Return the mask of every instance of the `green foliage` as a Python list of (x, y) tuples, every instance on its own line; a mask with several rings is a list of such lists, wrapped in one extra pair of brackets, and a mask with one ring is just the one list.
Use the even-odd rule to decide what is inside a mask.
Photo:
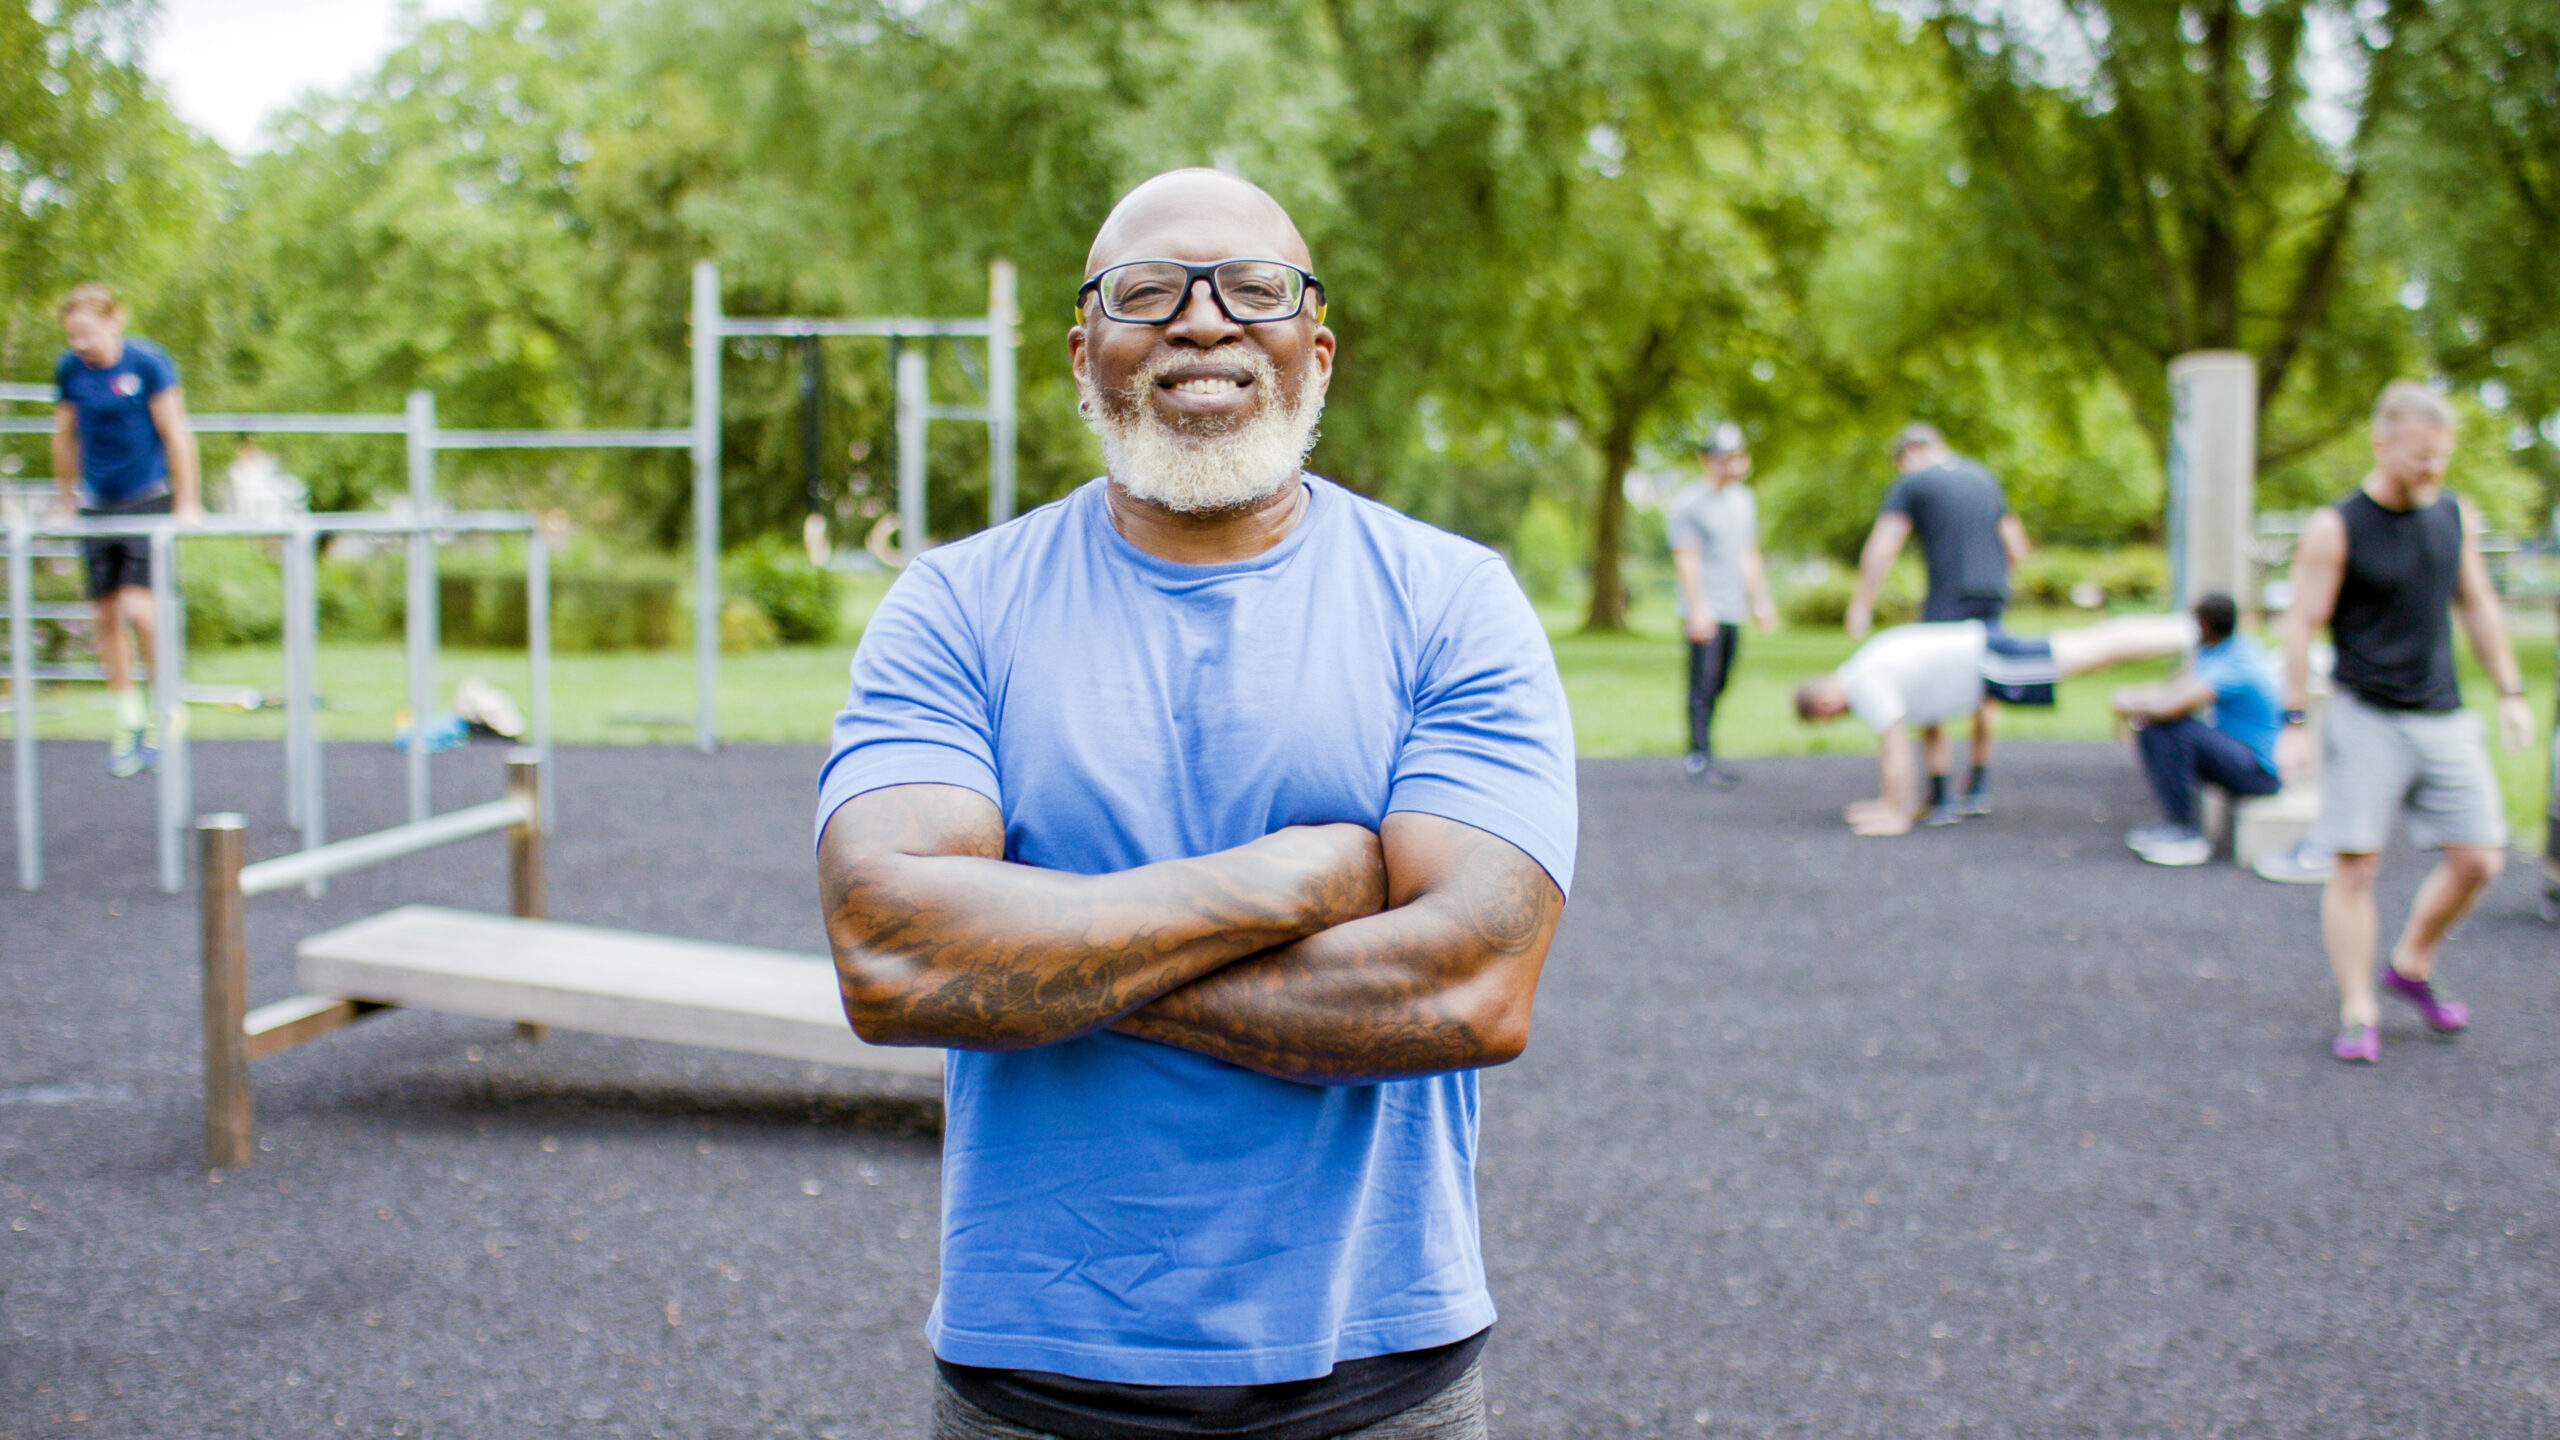
[(766, 536), (726, 557), (722, 568), (723, 592), (750, 604), (769, 620), (778, 641), (789, 644), (825, 643), (834, 639), (840, 628), (847, 592), (845, 577), (839, 572), (812, 564), (801, 548), (776, 536)]
[(2105, 550), (2059, 545), (2036, 547), (2012, 573), (2012, 603), (2061, 609), (2081, 606), (2085, 595), (2080, 586), (2094, 586), (2099, 605), (2140, 609), (2157, 608), (2168, 602), (2170, 577), (2166, 550), (2157, 545), (2137, 545)]
[[(1772, 587), (1783, 623), (1792, 628), (1838, 631), (1843, 626), (1856, 583), (1855, 570), (1819, 565), (1806, 567), (1802, 573), (1777, 577)], [(1905, 563), (1891, 571), (1875, 602), (1876, 623), (1881, 627), (1909, 623), (1918, 617), (1923, 593), (1923, 579), (1916, 569)]]
[(181, 545), (178, 565), (189, 645), (206, 648), (275, 642), (282, 636), (282, 568), (273, 542), (232, 539), (195, 539)]

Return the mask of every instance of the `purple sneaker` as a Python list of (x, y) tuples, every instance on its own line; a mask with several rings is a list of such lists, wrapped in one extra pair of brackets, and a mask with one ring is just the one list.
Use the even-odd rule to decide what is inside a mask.
[(2378, 1063), (2381, 1050), (2378, 1027), (2371, 1025), (2355, 1025), (2342, 1030), (2333, 1041), (2333, 1054), (2338, 1060), (2356, 1063)]
[(2438, 997), (2430, 981), (2407, 978), (2394, 967), (2386, 965), (2382, 978), (2382, 987), (2405, 1000), (2415, 1008), (2431, 1029), (2442, 1035), (2454, 1035), (2466, 1028), (2470, 1021), (2468, 1009), (2461, 1001)]

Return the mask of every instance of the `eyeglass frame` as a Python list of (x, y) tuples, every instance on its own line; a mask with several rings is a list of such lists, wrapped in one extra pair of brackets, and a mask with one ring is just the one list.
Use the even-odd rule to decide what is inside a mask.
[[(1213, 305), (1229, 322), (1237, 325), (1278, 323), (1297, 318), (1306, 311), (1305, 293), (1311, 289), (1321, 297), (1327, 294), (1324, 282), (1308, 269), (1289, 262), (1264, 257), (1236, 256), (1201, 265), (1165, 257), (1143, 257), (1110, 264), (1085, 281), (1077, 292), (1076, 305), (1079, 323), (1086, 323), (1086, 295), (1094, 294), (1097, 302), (1103, 278), (1122, 267), (1144, 264), (1174, 265), (1185, 271), (1181, 302), (1162, 320), (1133, 320), (1111, 315), (1106, 305), (1097, 303), (1096, 308), (1104, 317), (1119, 323), (1157, 326), (1170, 325), (1189, 309), (1191, 293), (1203, 279), (1208, 280)], [(1216, 274), (1217, 270), (1236, 263), (1272, 264), (1299, 274), (1303, 281), (1296, 308), (1286, 315), (1240, 319), (1229, 310)], [(1322, 326), (1328, 302), (1320, 297), (1315, 306), (1315, 322)]]

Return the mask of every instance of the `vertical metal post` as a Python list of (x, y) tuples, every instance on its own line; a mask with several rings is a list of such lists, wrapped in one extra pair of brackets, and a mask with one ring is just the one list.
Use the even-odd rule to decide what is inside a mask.
[[(542, 757), (529, 748), (518, 748), (508, 755), (507, 795), (525, 804), (528, 816), (509, 830), (511, 913), (519, 918), (540, 919), (547, 918), (547, 892), (544, 859), (543, 793), (547, 790)], [(514, 1026), (518, 1039), (536, 1043), (548, 1037), (548, 1025), (520, 1021)]]
[(235, 1168), (247, 1165), (253, 1156), (253, 1123), (245, 1026), (247, 985), (244, 906), (238, 877), (245, 861), (245, 820), (238, 814), (204, 816), (197, 823), (203, 875), (202, 903), (203, 1009), (206, 1137), (209, 1163), (216, 1168)]
[(30, 554), (31, 538), (28, 522), (19, 517), (10, 523), (7, 554), (8, 616), (13, 724), (12, 745), (15, 823), (20, 889), (32, 892), (42, 886), (42, 838), (32, 650)]
[[(317, 581), (318, 531), (307, 518), (293, 520), (285, 542), (285, 621), (287, 736), (286, 764), (297, 805), (292, 816), (303, 849), (313, 849), (327, 843), (326, 790), (317, 717)], [(327, 881), (316, 878), (306, 884), (305, 893), (315, 899), (325, 894)]]
[(800, 381), (804, 495), (811, 513), (820, 513), (823, 502), (822, 481), (823, 466), (822, 457), (824, 370), (823, 350), (820, 336), (800, 336), (799, 345), (802, 365)]
[(158, 848), (160, 889), (167, 894), (181, 893), (185, 879), (184, 833), (192, 807), (192, 783), (185, 697), (185, 615), (176, 575), (177, 546), (174, 523), (161, 522), (148, 536), (152, 557), (153, 621), (153, 652), (150, 658), (150, 689), (161, 721), (158, 766)]
[[(424, 821), (432, 812), (429, 757), (424, 741), (435, 698), (434, 658), (437, 641), (438, 599), (435, 540), (429, 531), (420, 527), (409, 534), (407, 547), (405, 636), (411, 721), (406, 762), (410, 822)], [(410, 391), (405, 412), (412, 522), (422, 526), (439, 512), (435, 491), (435, 401), (431, 391)]]
[(282, 626), (286, 723), (284, 762), (287, 820), (299, 832), (307, 832), (307, 798), (304, 769), (306, 732), (310, 723), (307, 626), (310, 616), (302, 601), (309, 579), (310, 556), (301, 543), (307, 529), (300, 521), (289, 521), (282, 554)]
[(897, 443), (896, 455), (900, 553), (910, 558), (922, 553), (928, 544), (926, 506), (929, 352), (921, 347), (899, 347), (895, 354), (895, 408)]
[(718, 567), (720, 540), (720, 399), (723, 338), (718, 266), (707, 259), (694, 267), (692, 304), (693, 416), (692, 431), (695, 591), (696, 745), (706, 755), (717, 749), (716, 702), (720, 601)]
[[(549, 541), (538, 523), (529, 540), (527, 558), (527, 612), (530, 679), (530, 740), (537, 761), (547, 769), (552, 757), (551, 682), (551, 610)], [(542, 825), (547, 831), (555, 823), (556, 803), (551, 785), (541, 785)]]
[(1016, 498), (1017, 401), (1016, 396), (1017, 291), (1015, 269), (1011, 261), (997, 260), (990, 265), (990, 287), (987, 389), (989, 433), (990, 526), (1004, 523), (1015, 514)]

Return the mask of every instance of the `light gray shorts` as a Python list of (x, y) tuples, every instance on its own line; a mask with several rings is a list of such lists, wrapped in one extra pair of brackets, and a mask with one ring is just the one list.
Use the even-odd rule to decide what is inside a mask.
[(2411, 843), (2425, 850), (2456, 846), (2504, 847), (2508, 834), (2500, 792), (2488, 759), (2480, 717), (2469, 710), (2430, 712), (2385, 710), (2342, 690), (2333, 697), (2326, 716), (2319, 813), (2310, 837), (2314, 844), (2341, 854), (2372, 854), (2384, 848), (2395, 814), (2406, 808)]

